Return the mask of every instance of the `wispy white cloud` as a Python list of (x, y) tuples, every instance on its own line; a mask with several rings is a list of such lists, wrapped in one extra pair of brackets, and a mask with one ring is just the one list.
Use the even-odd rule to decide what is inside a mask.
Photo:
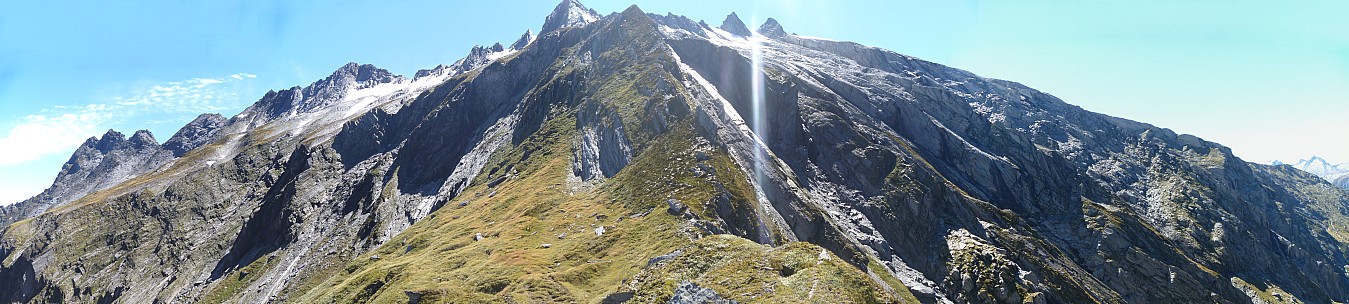
[(220, 111), (228, 105), (223, 102), (237, 100), (239, 96), (233, 91), (220, 85), (255, 78), (254, 74), (240, 73), (218, 78), (197, 78), (154, 85), (144, 90), (136, 92), (126, 97), (112, 97), (113, 103), (119, 106), (130, 107), (133, 111), (144, 112), (183, 112), (192, 113)]
[(116, 96), (109, 98), (110, 102), (89, 104), (77, 106), (54, 106), (34, 114), (25, 116), (5, 125), (12, 126), (7, 130), (0, 130), (0, 163), (0, 167), (26, 163), (52, 154), (67, 153), (82, 144), (88, 137), (102, 135), (102, 130), (119, 121), (146, 116), (196, 114), (206, 112), (217, 112), (236, 105), (239, 100), (235, 89), (228, 85), (257, 77), (251, 74), (241, 73), (217, 78), (197, 78), (151, 85), (147, 88), (130, 92), (125, 96)]
[(253, 74), (245, 73), (236, 73), (238, 74), (229, 75), (228, 77), (238, 80), (242, 80), (246, 78), (256, 78), (257, 76)]
[(21, 119), (18, 124), (8, 130), (0, 139), (0, 154), (0, 167), (32, 161), (49, 154), (65, 152), (80, 144), (91, 135), (96, 135), (98, 125), (105, 123), (114, 115), (109, 106), (101, 104), (93, 104), (71, 109), (67, 106), (67, 113), (50, 115), (41, 114), (29, 115)]

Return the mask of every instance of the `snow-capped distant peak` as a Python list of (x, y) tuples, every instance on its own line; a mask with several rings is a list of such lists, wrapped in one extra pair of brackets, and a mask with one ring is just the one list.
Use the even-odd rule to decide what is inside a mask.
[(1318, 156), (1312, 156), (1306, 159), (1301, 159), (1294, 163), (1285, 163), (1276, 161), (1276, 164), (1287, 164), (1295, 168), (1321, 177), (1332, 182), (1345, 177), (1349, 177), (1349, 163), (1334, 164)]
[(599, 14), (593, 10), (585, 7), (578, 0), (564, 0), (557, 6), (556, 6), (552, 13), (546, 17), (545, 22), (540, 33), (545, 34), (562, 28), (586, 25), (599, 19)]

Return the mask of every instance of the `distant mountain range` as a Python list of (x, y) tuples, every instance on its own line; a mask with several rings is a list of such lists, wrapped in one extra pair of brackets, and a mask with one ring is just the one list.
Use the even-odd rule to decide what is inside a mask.
[(1349, 189), (1349, 163), (1345, 163), (1333, 164), (1318, 156), (1313, 156), (1307, 159), (1301, 159), (1294, 163), (1285, 163), (1277, 161), (1272, 162), (1275, 165), (1281, 165), (1286, 164), (1293, 167), (1313, 174), (1322, 178), (1338, 187)]

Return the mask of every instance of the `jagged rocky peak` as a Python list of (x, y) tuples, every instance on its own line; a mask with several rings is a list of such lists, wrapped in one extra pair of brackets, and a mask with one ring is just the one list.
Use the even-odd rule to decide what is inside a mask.
[(514, 50), (518, 50), (522, 49), (530, 43), (534, 38), (533, 33), (528, 29), (521, 37), (511, 44), (510, 49)]
[(562, 28), (586, 25), (599, 19), (599, 14), (593, 10), (586, 7), (576, 0), (564, 0), (555, 7), (551, 14), (546, 17), (545, 22), (540, 32), (542, 35)]
[(483, 65), (490, 61), (488, 58), (490, 52), (485, 48), (480, 45), (476, 45), (470, 50), (468, 55), (452, 64), (449, 66), (450, 70), (457, 74), (466, 72)]
[(464, 73), (485, 65), (492, 61), (510, 54), (518, 50), (515, 48), (507, 49), (498, 42), (489, 47), (484, 47), (480, 45), (475, 45), (470, 51), (468, 55), (448, 67), (448, 69), (454, 73)]
[(484, 47), (481, 45), (474, 45), (465, 57), (448, 66), (444, 65), (439, 65), (431, 69), (426, 69), (418, 70), (414, 75), (414, 80), (430, 76), (441, 76), (448, 73), (453, 74), (457, 74), (464, 73), (485, 65), (496, 59), (500, 58), (522, 49), (533, 41), (535, 37), (532, 31), (528, 30), (508, 47), (498, 42), (488, 47)]
[[(160, 148), (160, 145), (151, 132), (147, 130), (139, 130), (133, 133), (132, 137), (127, 137), (122, 133), (110, 128), (105, 134), (100, 137), (91, 137), (81, 146), (79, 150), (95, 150), (100, 154), (107, 154), (115, 151), (122, 150), (130, 151), (134, 152)], [(82, 151), (76, 151), (77, 155)]]
[(158, 147), (159, 145), (151, 132), (147, 130), (138, 130), (128, 139), (128, 143), (131, 148), (138, 150), (153, 147)]
[[(98, 139), (94, 144), (93, 148), (105, 153), (122, 147), (126, 141), (125, 135), (112, 129), (109, 129), (105, 134), (98, 138)], [(86, 144), (88, 144), (87, 140)]]
[(371, 64), (358, 64), (354, 62), (349, 62), (333, 73), (328, 79), (338, 80), (339, 79), (344, 80), (349, 79), (355, 82), (360, 87), (368, 87), (376, 84), (396, 82), (404, 77), (392, 73), (384, 69), (379, 68)]
[(280, 91), (271, 91), (241, 115), (252, 116), (255, 112), (266, 118), (275, 118), (293, 114), (314, 112), (328, 107), (341, 101), (350, 91), (373, 87), (380, 84), (402, 82), (407, 78), (369, 64), (359, 64), (352, 62), (346, 64), (339, 68), (330, 75), (303, 88), (295, 87)]
[(432, 75), (436, 75), (448, 69), (448, 66), (442, 64), (430, 69), (421, 69), (417, 71), (414, 75), (414, 79), (416, 79)]
[(0, 211), (0, 228), (21, 219), (37, 215), (51, 208), (71, 202), (93, 192), (107, 188), (134, 177), (153, 170), (164, 163), (172, 160), (172, 156), (161, 148), (151, 132), (144, 130), (135, 131), (129, 138), (122, 133), (110, 129), (100, 137), (92, 137), (74, 151), (57, 175), (51, 186), (38, 195)]
[(202, 114), (177, 131), (169, 140), (164, 143), (163, 148), (172, 152), (175, 157), (179, 157), (194, 149), (217, 139), (218, 131), (229, 122), (221, 114)]
[(719, 27), (721, 29), (733, 34), (740, 36), (750, 36), (752, 34), (745, 24), (736, 13), (733, 12), (728, 15)]
[(648, 14), (649, 17), (664, 26), (677, 29), (683, 29), (695, 34), (703, 34), (705, 28), (710, 28), (704, 21), (695, 21), (684, 16), (671, 13), (667, 13), (664, 15)]
[(758, 30), (758, 33), (764, 36), (773, 37), (783, 37), (787, 35), (781, 24), (773, 18), (768, 18), (761, 26)]

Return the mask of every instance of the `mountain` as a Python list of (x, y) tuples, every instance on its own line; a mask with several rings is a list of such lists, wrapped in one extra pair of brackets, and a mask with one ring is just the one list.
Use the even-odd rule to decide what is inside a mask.
[(370, 65), (349, 64), (311, 85), (270, 92), (234, 118), (189, 124), (181, 147), (155, 154), (167, 161), (101, 189), (6, 226), (0, 241), (0, 299), (16, 302), (456, 302), (528, 302), (679, 303), (728, 302), (1006, 303), (1349, 302), (1349, 193), (1299, 169), (1244, 162), (1222, 145), (1154, 126), (1083, 110), (1035, 89), (859, 44), (792, 35), (772, 18), (753, 32), (735, 15), (715, 27), (677, 15), (647, 14), (635, 6), (604, 16), (570, 0), (556, 6), (537, 36), (527, 33), (510, 46), (475, 47), (462, 61), (402, 77)]
[[(152, 170), (171, 160), (174, 152), (160, 145), (149, 131), (141, 130), (134, 133), (129, 139), (123, 134), (114, 130), (110, 130), (100, 137), (91, 137), (80, 146), (63, 166), (52, 186), (33, 198), (8, 206), (0, 206), (0, 224), (7, 225), (16, 221), (38, 215), (50, 209), (73, 201), (94, 192), (105, 189)], [(182, 144), (174, 141), (174, 147), (182, 149)]]
[[(1291, 164), (1287, 164), (1297, 169), (1313, 174), (1322, 178), (1341, 188), (1349, 189), (1349, 163), (1333, 164), (1318, 156), (1313, 156), (1307, 159), (1301, 159), (1295, 163)], [(1275, 161), (1273, 165), (1282, 165), (1286, 163)]]

